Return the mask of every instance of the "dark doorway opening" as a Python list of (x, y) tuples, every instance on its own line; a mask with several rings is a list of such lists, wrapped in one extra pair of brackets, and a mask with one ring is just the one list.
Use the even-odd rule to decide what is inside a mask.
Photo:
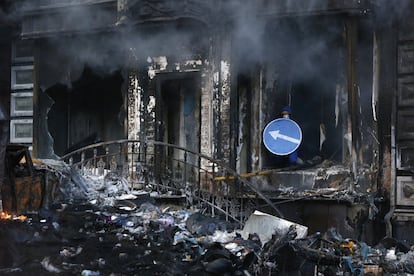
[[(176, 145), (198, 153), (200, 149), (200, 103), (201, 97), (200, 78), (198, 73), (170, 73), (161, 76), (157, 76), (157, 93), (158, 97), (157, 108), (157, 120), (159, 123), (158, 136), (160, 141)], [(176, 156), (173, 158), (182, 159), (182, 156)]]
[(86, 65), (79, 79), (73, 82), (71, 89), (64, 85), (57, 84), (46, 90), (46, 92), (55, 102), (52, 106), (48, 114), (48, 128), (50, 133), (54, 140), (54, 150), (56, 154), (60, 156), (87, 145), (98, 142), (114, 140), (123, 138), (124, 133), (122, 125), (123, 120), (120, 116), (123, 102), (121, 91), (121, 87), (123, 79), (119, 71), (108, 74), (99, 74)]
[[(292, 111), (291, 118), (298, 123), (302, 130), (303, 136), (302, 142), (298, 150), (299, 162), (310, 163), (319, 162), (327, 159), (342, 162), (343, 129), (340, 110), (343, 90), (338, 88), (343, 81), (343, 54), (345, 49), (342, 35), (341, 20), (327, 17), (318, 17), (318, 19), (311, 17), (290, 19), (282, 19), (276, 23), (268, 26), (266, 39), (268, 47), (268, 68), (276, 78), (270, 93), (266, 98), (269, 102), (266, 116), (270, 121), (281, 117), (282, 107), (289, 106)], [(277, 167), (290, 165), (286, 158), (275, 156), (264, 148), (264, 167)]]

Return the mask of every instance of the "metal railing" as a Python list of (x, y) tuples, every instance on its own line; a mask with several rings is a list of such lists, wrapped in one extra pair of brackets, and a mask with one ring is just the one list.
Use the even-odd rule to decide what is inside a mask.
[(253, 211), (259, 208), (258, 202), (265, 202), (265, 206), (271, 207), (277, 215), (282, 216), (276, 206), (250, 182), (241, 176), (231, 168), (221, 162), (203, 154), (195, 152), (179, 146), (157, 141), (118, 140), (94, 144), (81, 148), (62, 157), (61, 160), (76, 168), (84, 175), (114, 175), (121, 176), (127, 179), (131, 189), (151, 189), (161, 195), (183, 197), (186, 201), (187, 205), (191, 205), (211, 211), (212, 215), (221, 214), (225, 216), (226, 220), (231, 219), (242, 224)]

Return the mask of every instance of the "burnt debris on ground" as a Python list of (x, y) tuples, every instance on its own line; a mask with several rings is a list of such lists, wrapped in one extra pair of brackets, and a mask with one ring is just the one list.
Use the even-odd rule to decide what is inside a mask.
[(136, 203), (137, 209), (125, 211), (115, 206), (103, 206), (87, 204), (66, 205), (62, 204), (53, 205), (50, 209), (18, 219), (11, 217), (0, 221), (0, 245), (1, 249), (0, 270), (1, 274), (38, 275), (54, 274), (73, 275), (276, 275), (287, 272), (313, 276), (316, 270), (323, 275), (339, 275), (346, 272), (350, 275), (363, 275), (371, 272), (377, 275), (384, 273), (397, 274), (414, 272), (414, 252), (410, 246), (392, 239), (384, 239), (379, 245), (372, 247), (362, 242), (343, 238), (334, 228), (324, 233), (314, 233), (298, 239), (298, 231), (293, 223), (284, 233), (276, 231), (266, 243), (262, 244), (258, 233), (244, 233), (242, 229), (237, 231), (231, 223), (196, 212), (175, 207), (158, 206), (149, 202)]
[(134, 191), (129, 189), (125, 179), (109, 175), (104, 178), (84, 177), (62, 162), (44, 160), (39, 167), (51, 175), (46, 182), (47, 197), (43, 198), (40, 209), (35, 212), (29, 211), (20, 216), (3, 212), (0, 221), (0, 274), (13, 275), (45, 275), (50, 274), (73, 275), (278, 275), (285, 273), (295, 273), (299, 275), (370, 275), (392, 274), (401, 275), (414, 273), (414, 249), (403, 242), (388, 238), (383, 239), (377, 246), (371, 246), (363, 242), (343, 237), (334, 227), (323, 233), (308, 233), (308, 227), (258, 211), (252, 213), (241, 229), (240, 223), (233, 223), (218, 216), (210, 217), (204, 209), (187, 208), (182, 205), (165, 203), (155, 200), (150, 191)]

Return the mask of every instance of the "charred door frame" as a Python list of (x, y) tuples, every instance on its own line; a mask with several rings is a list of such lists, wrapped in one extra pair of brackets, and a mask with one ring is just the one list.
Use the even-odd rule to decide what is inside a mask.
[[(196, 152), (200, 152), (201, 144), (201, 111), (202, 107), (201, 102), (201, 95), (202, 91), (201, 86), (201, 75), (199, 71), (193, 71), (191, 72), (168, 72), (158, 73), (151, 82), (153, 83), (153, 87), (156, 100), (156, 105), (155, 120), (156, 124), (155, 129), (155, 140), (163, 142), (165, 137), (162, 130), (163, 126), (164, 115), (163, 104), (160, 104), (162, 100), (162, 86), (163, 82), (173, 80), (195, 79), (197, 89), (200, 97), (198, 99), (198, 118), (199, 122), (198, 123), (199, 129), (197, 134), (198, 144)], [(163, 153), (156, 150), (156, 154), (162, 156)]]

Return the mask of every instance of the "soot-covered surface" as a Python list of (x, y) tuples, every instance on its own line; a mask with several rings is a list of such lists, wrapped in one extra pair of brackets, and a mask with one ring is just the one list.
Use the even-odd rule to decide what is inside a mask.
[[(119, 204), (121, 208), (113, 207), (101, 208), (95, 205), (58, 205), (48, 210), (41, 210), (39, 214), (28, 216), (26, 220), (4, 219), (0, 222), (0, 274), (33, 275), (59, 274), (64, 275), (183, 275), (237, 273), (247, 269), (248, 264), (243, 264), (243, 260), (248, 253), (261, 248), (257, 241), (247, 241), (230, 233), (233, 226), (226, 222), (212, 219), (198, 213), (192, 214), (185, 210), (168, 211), (162, 212), (156, 205), (146, 202), (134, 211), (122, 211), (127, 204)], [(224, 247), (223, 238), (227, 244), (235, 243), (230, 247), (234, 253)], [(217, 235), (222, 237), (213, 237), (215, 230)], [(195, 235), (189, 232), (188, 229), (192, 229)]]

